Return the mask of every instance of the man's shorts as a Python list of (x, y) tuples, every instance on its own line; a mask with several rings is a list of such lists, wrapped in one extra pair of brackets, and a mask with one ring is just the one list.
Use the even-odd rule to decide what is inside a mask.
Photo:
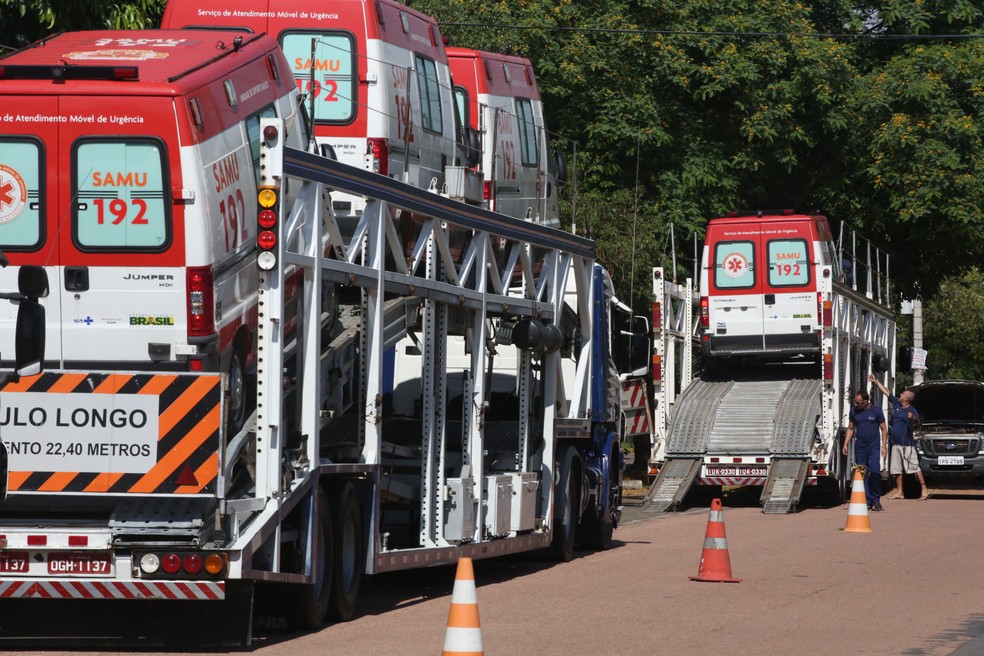
[(910, 446), (891, 445), (891, 449), (889, 457), (889, 471), (891, 475), (908, 474), (913, 474), (920, 471), (916, 447)]

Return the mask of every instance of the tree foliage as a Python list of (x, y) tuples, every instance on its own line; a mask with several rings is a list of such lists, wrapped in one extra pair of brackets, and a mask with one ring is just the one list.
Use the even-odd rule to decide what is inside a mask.
[[(565, 152), (577, 178), (564, 189), (567, 208), (576, 208), (578, 231), (596, 238), (600, 260), (614, 271), (618, 294), (643, 305), (651, 265), (670, 266), (670, 228), (675, 231), (678, 261), (688, 265), (693, 235), (700, 239), (707, 220), (728, 210), (793, 208), (847, 222), (892, 253), (894, 289), (901, 296), (931, 299), (944, 279), (941, 297), (970, 289), (954, 283), (984, 257), (984, 37), (984, 15), (977, 0), (666, 0), (415, 0), (414, 7), (435, 16), (454, 45), (526, 55), (534, 64), (555, 149)], [(33, 40), (55, 30), (150, 27), (158, 24), (165, 0), (117, 2), (49, 0), (0, 0), (0, 45), (13, 47), (19, 34)]]
[(975, 265), (960, 275), (946, 278), (941, 283), (937, 294), (924, 305), (924, 347), (928, 350), (927, 363), (929, 378), (960, 378), (984, 380), (984, 322), (980, 321), (984, 313), (984, 272)]

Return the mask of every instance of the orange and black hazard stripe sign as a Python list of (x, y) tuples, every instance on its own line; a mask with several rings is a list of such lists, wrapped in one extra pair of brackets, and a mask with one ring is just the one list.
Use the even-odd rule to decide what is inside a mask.
[(185, 374), (48, 372), (8, 384), (0, 395), (0, 438), (7, 456), (7, 494), (58, 493), (214, 495), (218, 478), (222, 392), (220, 374)]

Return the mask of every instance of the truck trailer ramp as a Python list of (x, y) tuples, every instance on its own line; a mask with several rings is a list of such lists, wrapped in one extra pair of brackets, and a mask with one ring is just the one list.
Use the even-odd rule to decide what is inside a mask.
[(772, 462), (761, 500), (765, 513), (787, 513), (798, 503), (809, 470), (810, 454), (820, 408), (820, 382), (816, 379), (776, 375), (777, 369), (768, 369), (763, 372), (751, 373), (742, 379), (722, 382), (698, 380), (681, 396), (668, 436), (666, 461), (643, 504), (645, 510), (655, 512), (667, 510), (681, 503), (689, 488), (699, 476), (704, 454), (716, 454), (731, 456), (771, 455)]

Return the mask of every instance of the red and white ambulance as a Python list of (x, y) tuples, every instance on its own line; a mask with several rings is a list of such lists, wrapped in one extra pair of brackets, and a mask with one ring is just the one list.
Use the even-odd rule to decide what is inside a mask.
[[(313, 106), (314, 132), (319, 143), (330, 145), (340, 162), (363, 167), (426, 189), (434, 179), (443, 186), (447, 167), (464, 163), (463, 135), (454, 107), (446, 50), (436, 20), (394, 0), (339, 0), (329, 3), (317, 0), (168, 0), (161, 25), (166, 28), (224, 28), (256, 33), (265, 32), (277, 38), (285, 53), (299, 89), (311, 92), (304, 107)], [(336, 193), (331, 198), (338, 217), (359, 216), (365, 202), (358, 197)]]
[[(12, 264), (0, 273), (0, 287), (13, 288), (19, 265), (46, 266), (53, 293), (44, 302), (47, 314), (46, 367), (66, 369), (196, 371), (220, 371), (230, 374), (227, 408), (230, 427), (237, 428), (246, 420), (245, 373), (254, 363), (257, 298), (256, 232), (256, 178), (260, 146), (259, 119), (275, 115), (287, 119), (290, 142), (299, 148), (306, 144), (295, 82), (283, 53), (271, 37), (226, 32), (149, 30), (63, 33), (0, 59), (0, 247)], [(13, 343), (13, 316), (0, 305), (0, 342)]]
[(736, 215), (710, 220), (706, 230), (700, 279), (702, 344), (706, 356), (740, 356), (785, 357), (819, 352), (821, 311), (818, 294), (818, 279), (823, 276), (839, 275), (840, 267), (830, 225), (825, 217), (789, 213)]
[(519, 218), (530, 218), (555, 227), (558, 223), (557, 185), (549, 149), (542, 102), (531, 62), (521, 57), (464, 48), (447, 48), (459, 113), (465, 125), (477, 131), (481, 138), (482, 158), (480, 164), (484, 177), (484, 196), (489, 209)]

